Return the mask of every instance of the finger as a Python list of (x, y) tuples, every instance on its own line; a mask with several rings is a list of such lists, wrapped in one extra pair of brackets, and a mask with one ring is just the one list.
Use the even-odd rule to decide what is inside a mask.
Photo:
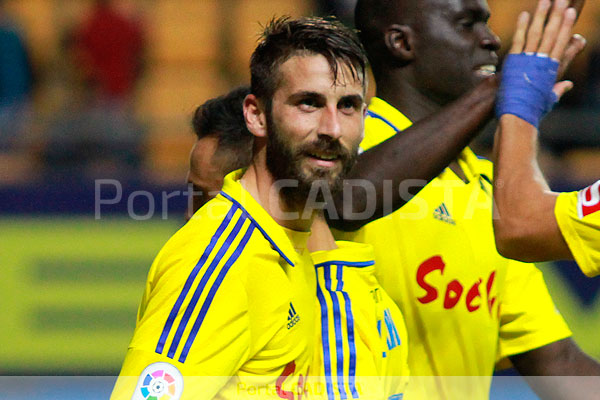
[[(540, 46), (537, 50), (537, 53), (542, 53), (548, 56), (555, 46), (555, 44), (560, 33), (564, 33), (563, 30), (564, 25), (563, 21), (566, 17), (565, 11), (568, 5), (568, 0), (556, 0), (549, 19), (543, 30), (543, 37)], [(567, 32), (567, 36), (565, 42), (565, 47), (570, 37), (570, 32)]]
[(537, 52), (539, 44), (541, 39), (545, 21), (549, 10), (551, 6), (550, 0), (540, 0), (534, 15), (533, 20), (530, 27), (528, 32), (525, 46), (524, 51), (532, 53)]
[(523, 50), (528, 26), (530, 17), (529, 12), (523, 11), (518, 17), (516, 30), (513, 38), (513, 42), (509, 53), (516, 54), (521, 53)]
[(570, 5), (572, 7), (576, 9), (577, 15), (576, 20), (581, 14), (581, 12), (585, 2), (585, 0), (571, 0)]
[(560, 100), (563, 95), (572, 89), (574, 85), (573, 82), (569, 81), (563, 81), (556, 83), (553, 88), (553, 92), (557, 95), (557, 100)]
[(586, 39), (582, 36), (578, 34), (574, 34), (571, 38), (568, 44), (561, 61), (558, 73), (558, 80), (562, 77), (572, 61), (586, 46)]
[(563, 58), (564, 52), (572, 37), (572, 29), (575, 22), (576, 16), (575, 9), (569, 7), (564, 13), (564, 17), (560, 29), (553, 47), (549, 52), (550, 57), (559, 61)]

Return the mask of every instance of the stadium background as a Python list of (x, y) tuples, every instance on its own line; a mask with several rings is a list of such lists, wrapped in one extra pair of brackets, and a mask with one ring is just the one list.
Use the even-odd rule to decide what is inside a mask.
[[(202, 102), (248, 80), (248, 61), (261, 23), (276, 15), (328, 14), (334, 11), (346, 17), (342, 1), (280, 0), (114, 0), (117, 10), (143, 27), (145, 42), (141, 74), (123, 109), (138, 126), (132, 137), (133, 155), (121, 146), (104, 153), (98, 150), (113, 139), (110, 129), (101, 131), (96, 138), (72, 145), (78, 131), (66, 127), (70, 142), (60, 135), (60, 116), (80, 113), (80, 95), (88, 85), (74, 62), (69, 45), (68, 34), (83, 24), (93, 5), (93, 0), (6, 0), (0, 6), (0, 20), (8, 15), (19, 29), (33, 70), (31, 90), (19, 112), (23, 119), (17, 130), (0, 125), (0, 287), (1, 299), (0, 328), (0, 375), (114, 375), (118, 372), (130, 338), (148, 267), (163, 243), (182, 225), (187, 199), (183, 194), (189, 149), (194, 140), (189, 121), (194, 108)], [(577, 85), (544, 128), (542, 164), (554, 187), (561, 190), (577, 189), (600, 177), (600, 120), (600, 61), (600, 4), (589, 0), (576, 30), (588, 38), (588, 47), (568, 73)], [(581, 348), (600, 359), (600, 315), (600, 279), (586, 279), (570, 262), (542, 265), (554, 301), (568, 321)], [(536, 0), (489, 0), (493, 15), (490, 23), (507, 45), (515, 20), (520, 9), (533, 9)], [(113, 381), (102, 379), (77, 383), (105, 396)], [(490, 132), (474, 144), (481, 154), (489, 152)], [(113, 199), (122, 188), (120, 200), (97, 208), (97, 197)], [(5, 391), (3, 398), (20, 398), (13, 379), (11, 397)], [(21, 398), (37, 398), (31, 392)]]

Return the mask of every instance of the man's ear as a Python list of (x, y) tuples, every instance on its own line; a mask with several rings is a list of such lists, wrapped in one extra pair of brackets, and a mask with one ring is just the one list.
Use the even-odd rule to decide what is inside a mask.
[(248, 130), (256, 137), (266, 137), (266, 116), (263, 103), (254, 95), (249, 93), (244, 100), (243, 105), (243, 110), (244, 116)]
[(385, 31), (384, 37), (386, 47), (395, 59), (403, 63), (408, 63), (414, 60), (415, 56), (414, 51), (414, 36), (412, 28), (406, 25), (401, 25), (395, 24), (389, 26)]

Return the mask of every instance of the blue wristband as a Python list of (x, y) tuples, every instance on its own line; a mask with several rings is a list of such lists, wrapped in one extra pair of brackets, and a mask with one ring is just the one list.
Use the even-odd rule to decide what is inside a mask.
[(552, 90), (556, 80), (559, 63), (551, 58), (528, 53), (508, 54), (502, 72), (501, 83), (496, 105), (496, 114), (498, 118), (505, 114), (513, 114), (533, 125), (537, 128), (541, 119), (551, 110), (557, 101), (557, 97)]

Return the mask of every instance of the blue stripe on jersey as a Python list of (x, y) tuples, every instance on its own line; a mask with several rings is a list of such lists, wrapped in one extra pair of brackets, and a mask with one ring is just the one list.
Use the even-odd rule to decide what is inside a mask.
[(208, 281), (221, 261), (223, 257), (237, 236), (247, 218), (242, 213), (236, 224), (215, 256), (209, 267), (205, 270), (199, 283), (193, 295), (181, 320), (168, 352), (167, 357), (172, 359), (174, 356), (178, 347), (185, 329)]
[(162, 354), (167, 339), (173, 324), (179, 312), (180, 308), (200, 270), (204, 265), (213, 249), (230, 222), (237, 209), (237, 207), (233, 204), (229, 211), (211, 239), (200, 259), (188, 277), (181, 292), (174, 305), (168, 317), (157, 345), (155, 352), (159, 354)]
[(338, 282), (338, 286), (336, 290), (341, 292), (345, 300), (346, 322), (347, 326), (349, 349), (349, 367), (348, 376), (350, 389), (354, 398), (359, 398), (358, 392), (356, 386), (356, 348), (354, 326), (353, 316), (351, 306), (351, 302), (347, 292), (343, 291), (343, 266), (338, 264), (338, 272), (337, 276)]
[(388, 120), (382, 116), (370, 110), (368, 110), (367, 113), (367, 115), (373, 118), (379, 119), (385, 123), (389, 126), (396, 132), (397, 132), (400, 130), (396, 128), (394, 124), (393, 124)]
[(317, 274), (317, 297), (321, 308), (321, 334), (323, 351), (324, 369), (328, 399), (334, 399), (331, 369), (331, 359), (329, 339), (329, 323), (328, 308), (322, 289), (318, 283), (320, 280), (318, 276), (319, 271), (315, 270)]
[(335, 291), (332, 286), (331, 271), (331, 266), (325, 266), (324, 269), (325, 283), (325, 287), (328, 288), (329, 293), (332, 300), (333, 310), (333, 317), (336, 345), (336, 357), (338, 384), (337, 384), (340, 397), (343, 400), (347, 399), (347, 395), (344, 386), (344, 372), (343, 368), (344, 364), (343, 339), (341, 324), (341, 313), (339, 301)]
[[(382, 334), (381, 325), (382, 327), (382, 322), (381, 320), (377, 320), (377, 329), (380, 337), (381, 339)], [(383, 358), (386, 358), (387, 356), (387, 354), (384, 350), (383, 352)]]
[(389, 351), (390, 350), (402, 344), (399, 334), (395, 325), (389, 309), (384, 309), (384, 320), (387, 328), (388, 334), (387, 343)]
[(220, 194), (239, 207), (243, 211), (247, 218), (248, 218), (253, 222), (256, 227), (262, 234), (266, 240), (270, 242), (273, 247), (288, 264), (293, 267), (295, 266), (294, 264), (283, 252), (275, 243), (262, 227), (258, 223), (242, 205), (236, 200), (223, 191), (221, 191)]
[(184, 363), (197, 334), (217, 291), (231, 267), (239, 257), (249, 240), (255, 228), (255, 224), (251, 223), (248, 228), (242, 239), (221, 270), (211, 288), (204, 302), (197, 318), (194, 324), (180, 356), (179, 362)]
[(369, 261), (361, 262), (334, 261), (329, 261), (321, 263), (315, 265), (316, 268), (335, 265), (349, 266), (352, 267), (366, 267), (374, 265), (376, 263), (372, 260)]

